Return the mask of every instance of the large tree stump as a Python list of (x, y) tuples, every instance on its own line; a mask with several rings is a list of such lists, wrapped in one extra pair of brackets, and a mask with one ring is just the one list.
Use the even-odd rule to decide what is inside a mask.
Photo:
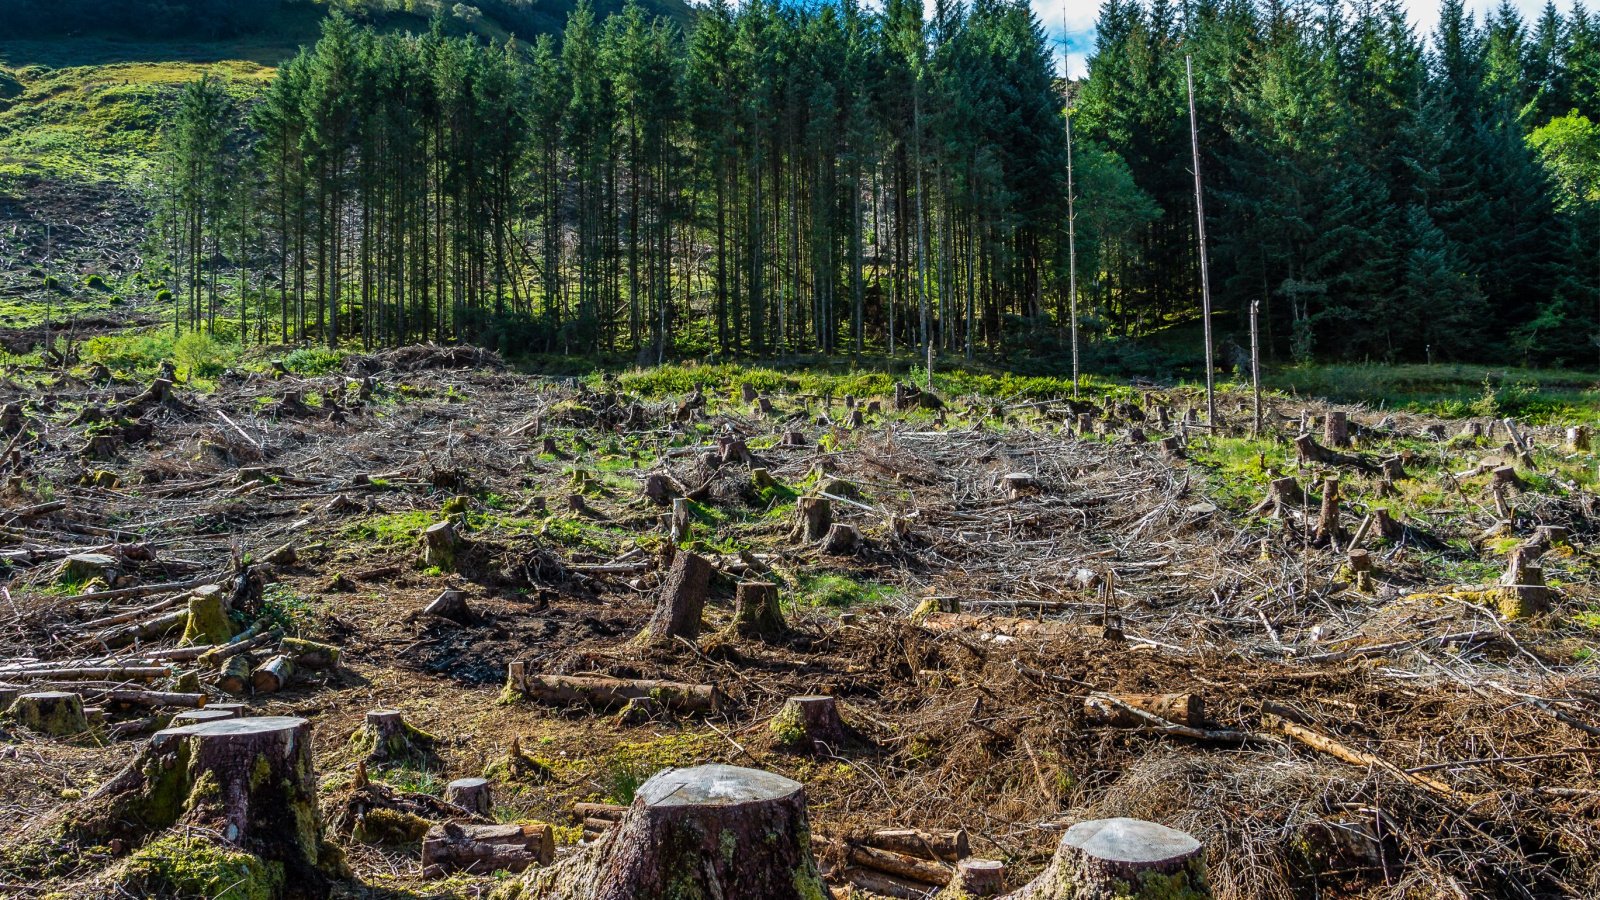
[(845, 523), (835, 523), (831, 525), (822, 542), (822, 550), (827, 553), (838, 555), (850, 555), (856, 553), (861, 543), (861, 536), (859, 531), (855, 526)]
[(446, 785), (445, 800), (475, 814), (488, 818), (492, 817), (493, 804), (490, 784), (486, 779), (477, 777), (455, 779)]
[(778, 745), (796, 751), (826, 755), (836, 752), (848, 738), (833, 696), (792, 696), (769, 724), (770, 733)]
[(1306, 496), (1297, 482), (1291, 475), (1271, 480), (1269, 484), (1268, 496), (1250, 511), (1256, 515), (1269, 514), (1282, 517), (1287, 511), (1303, 505)]
[(87, 731), (89, 727), (81, 696), (76, 693), (57, 691), (46, 691), (19, 694), (8, 710), (8, 716), (22, 726), (39, 733), (61, 737), (79, 734)]
[(431, 761), (437, 740), (433, 735), (416, 728), (405, 721), (401, 712), (393, 709), (379, 709), (367, 712), (364, 727), (352, 736), (351, 743), (356, 750), (365, 754), (366, 763), (379, 765), (396, 764), (425, 765)]
[(765, 771), (721, 765), (707, 765), (692, 768), (663, 770), (644, 783), (620, 823), (580, 855), (554, 867), (533, 872), (525, 878), (523, 900), (663, 900), (684, 897), (760, 898), (764, 900), (813, 900), (829, 895), (818, 874), (811, 850), (804, 789), (800, 783)]
[(772, 640), (780, 638), (787, 632), (787, 626), (781, 610), (777, 585), (764, 581), (747, 581), (737, 584), (734, 616), (731, 628), (741, 637), (762, 640)]
[(1203, 848), (1197, 840), (1185, 833), (1151, 822), (1125, 818), (1113, 818), (1079, 823), (1067, 829), (1049, 866), (1031, 883), (1009, 896), (1008, 900), (1203, 900), (1212, 896), (1206, 880)]
[(654, 614), (645, 631), (646, 642), (659, 645), (671, 645), (679, 636), (692, 642), (698, 638), (712, 567), (709, 561), (695, 553), (683, 551), (677, 553), (662, 588)]
[(138, 839), (181, 822), (194, 825), (270, 863), (282, 864), (284, 879), (301, 896), (325, 896), (328, 874), (347, 874), (340, 851), (324, 841), (319, 811), (310, 722), (294, 717), (235, 718), (163, 730), (153, 735), (145, 750), (124, 770), (84, 801), (85, 816), (74, 818), (79, 837)]

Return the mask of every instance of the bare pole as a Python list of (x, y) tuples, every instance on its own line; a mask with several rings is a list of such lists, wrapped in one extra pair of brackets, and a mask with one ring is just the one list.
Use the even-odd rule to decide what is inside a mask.
[(1252, 385), (1254, 397), (1254, 435), (1259, 437), (1262, 427), (1262, 401), (1260, 381), (1260, 364), (1258, 318), (1260, 303), (1259, 299), (1251, 301), (1250, 314), (1251, 364)]
[(1065, 12), (1063, 12), (1063, 78), (1067, 103), (1065, 118), (1067, 164), (1067, 184), (1069, 256), (1069, 294), (1073, 397), (1078, 399), (1080, 378), (1079, 324), (1078, 320), (1075, 239), (1075, 200), (1071, 119), (1072, 115), (1072, 94), (1068, 68)]
[(1202, 289), (1206, 374), (1206, 388), (1208, 415), (1207, 423), (1214, 428), (1216, 424), (1216, 416), (1210, 287), (1205, 232), (1205, 219), (1200, 164), (1197, 121), (1192, 72), (1192, 57), (1186, 55), (1186, 76), (1190, 124), (1197, 219), (1197, 235)]

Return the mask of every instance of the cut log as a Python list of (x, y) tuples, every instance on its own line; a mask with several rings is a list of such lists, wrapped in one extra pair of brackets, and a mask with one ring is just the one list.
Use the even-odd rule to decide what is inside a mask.
[(215, 682), (217, 687), (229, 694), (242, 696), (251, 685), (252, 664), (247, 656), (241, 654), (226, 658)]
[[(1201, 695), (1190, 693), (1173, 693), (1169, 694), (1119, 694), (1113, 698), (1126, 706), (1150, 713), (1165, 721), (1193, 728), (1202, 728), (1205, 724), (1205, 704)], [(1115, 703), (1108, 703), (1101, 697), (1092, 695), (1086, 698), (1084, 707), (1086, 719), (1093, 724), (1122, 728), (1136, 728), (1151, 723)]]
[(511, 687), (531, 698), (543, 702), (562, 704), (581, 703), (600, 708), (620, 708), (633, 699), (653, 697), (669, 708), (679, 712), (714, 713), (720, 706), (720, 694), (715, 686), (648, 680), (628, 680), (594, 676), (537, 674), (516, 678), (514, 672)]
[(891, 829), (872, 832), (863, 842), (869, 846), (917, 857), (953, 863), (970, 856), (970, 846), (966, 830), (942, 831), (930, 831), (914, 829)]
[(693, 641), (698, 638), (712, 567), (709, 561), (695, 553), (684, 551), (677, 553), (660, 593), (654, 614), (644, 633), (647, 643), (665, 646), (675, 644), (677, 638)]
[(799, 783), (772, 773), (723, 765), (709, 765), (686, 769), (666, 769), (639, 787), (634, 802), (618, 826), (572, 859), (525, 876), (521, 896), (526, 900), (662, 900), (683, 897), (760, 898), (764, 900), (814, 900), (828, 895), (817, 871), (810, 845), (804, 787)]
[(0, 669), (0, 679), (19, 681), (53, 680), (148, 681), (172, 676), (172, 667), (162, 666), (72, 666), (58, 667), (43, 665), (35, 667), (11, 667)]
[(291, 657), (280, 654), (271, 657), (255, 668), (251, 674), (252, 687), (256, 693), (272, 693), (282, 689), (288, 685), (294, 674), (294, 663)]
[(573, 804), (573, 812), (574, 818), (583, 821), (594, 819), (603, 820), (614, 824), (620, 820), (629, 807), (621, 805), (599, 803), (579, 802)]
[(690, 501), (685, 497), (674, 497), (671, 502), (671, 511), (668, 525), (669, 539), (674, 544), (680, 544), (687, 540), (690, 534), (691, 516), (691, 510)]
[(535, 865), (548, 865), (555, 861), (554, 831), (549, 825), (539, 824), (484, 825), (445, 823), (431, 826), (423, 838), (421, 848), (423, 873), (424, 878), (435, 878), (457, 872), (485, 875), (498, 871), (521, 872)]
[(488, 818), (492, 818), (493, 801), (489, 782), (485, 778), (470, 777), (453, 780), (446, 785), (445, 800), (473, 813)]
[(1206, 877), (1203, 848), (1197, 840), (1186, 833), (1151, 822), (1126, 818), (1112, 818), (1077, 823), (1066, 831), (1049, 866), (1033, 881), (1009, 897), (1013, 900), (1199, 900), (1212, 896)]
[(370, 710), (366, 715), (364, 727), (352, 736), (351, 743), (356, 752), (365, 754), (365, 761), (371, 765), (405, 765), (422, 766), (431, 761), (437, 740), (433, 735), (416, 728), (405, 721), (401, 711), (392, 709)]
[(808, 695), (789, 698), (778, 714), (769, 722), (769, 730), (776, 744), (791, 750), (828, 756), (837, 754), (848, 737), (832, 696)]
[(740, 637), (761, 640), (775, 640), (781, 638), (788, 630), (780, 605), (777, 585), (764, 581), (745, 581), (739, 583), (736, 590), (734, 618), (730, 628)]
[(56, 691), (19, 694), (10, 707), (6, 715), (25, 728), (38, 733), (59, 737), (75, 735), (88, 731), (89, 727), (81, 696), (76, 693)]
[[(935, 887), (949, 884), (954, 874), (953, 868), (937, 862), (888, 850), (852, 844), (845, 848), (845, 857), (848, 863), (854, 866)], [(834, 842), (819, 838), (813, 838), (814, 845), (824, 848), (835, 846)]]
[(206, 707), (206, 695), (202, 693), (174, 692), (124, 689), (114, 689), (95, 695), (105, 702), (118, 705), (151, 708), (179, 708), (198, 709)]
[(822, 497), (800, 497), (797, 503), (797, 521), (790, 538), (805, 543), (816, 543), (824, 539), (833, 524), (831, 501)]
[(332, 645), (303, 639), (286, 637), (282, 640), (279, 648), (281, 653), (291, 656), (298, 667), (317, 670), (338, 668), (341, 656), (341, 648)]

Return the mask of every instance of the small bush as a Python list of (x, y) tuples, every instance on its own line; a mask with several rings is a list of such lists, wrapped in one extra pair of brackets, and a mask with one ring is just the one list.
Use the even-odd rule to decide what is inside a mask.
[(173, 347), (173, 354), (177, 361), (191, 377), (213, 378), (222, 373), (232, 362), (236, 356), (236, 349), (223, 343), (206, 330), (187, 333), (178, 338)]

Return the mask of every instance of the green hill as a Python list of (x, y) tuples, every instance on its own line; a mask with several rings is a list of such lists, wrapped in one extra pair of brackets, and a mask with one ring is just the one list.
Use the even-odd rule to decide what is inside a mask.
[[(224, 75), (235, 92), (250, 93), (272, 76), (275, 66), (315, 40), (321, 21), (334, 7), (385, 29), (424, 31), (437, 16), (448, 34), (471, 34), (496, 43), (559, 31), (577, 0), (484, 0), (476, 5), (438, 0), (279, 0), (115, 0), (65, 0), (48, 4), (33, 0), (0, 0), (0, 21), (19, 24), (4, 33), (28, 37), (0, 39), (0, 186), (24, 177), (122, 183), (137, 182), (147, 171), (177, 87), (208, 72)], [(647, 11), (687, 26), (694, 13), (683, 0), (641, 0)], [(146, 7), (165, 10), (159, 22), (130, 33), (125, 21)], [(601, 17), (622, 10), (624, 0), (599, 0), (594, 5)], [(106, 9), (101, 30), (80, 29), (102, 4)], [(233, 18), (219, 21), (204, 10), (215, 4), (233, 11)], [(246, 7), (258, 10), (256, 16), (239, 14)]]

